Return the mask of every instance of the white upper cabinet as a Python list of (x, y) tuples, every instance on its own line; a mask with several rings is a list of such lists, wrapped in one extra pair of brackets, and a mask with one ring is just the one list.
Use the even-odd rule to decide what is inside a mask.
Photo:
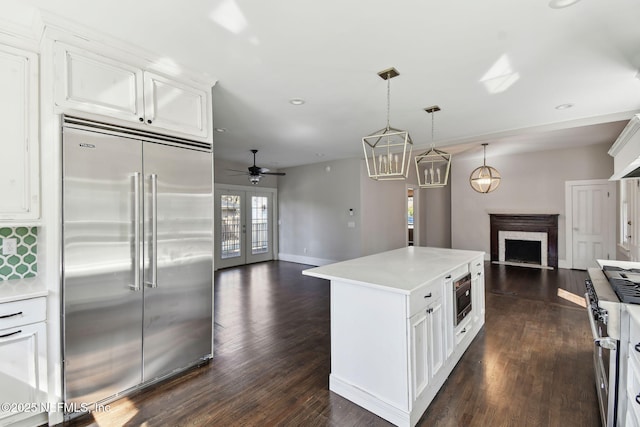
[(106, 116), (134, 123), (146, 130), (185, 137), (194, 136), (200, 139), (209, 139), (211, 131), (210, 108), (211, 101), (210, 88), (196, 86), (186, 82), (164, 76), (130, 64), (87, 50), (56, 41), (54, 48), (54, 60), (56, 71), (55, 94), (55, 103), (61, 112), (79, 111)]
[(2, 163), (0, 170), (0, 221), (14, 221), (35, 220), (39, 218), (39, 193), (38, 88), (38, 56), (34, 53), (0, 44), (0, 106), (0, 124)]
[(208, 129), (207, 110), (207, 92), (150, 72), (144, 72), (144, 95), (145, 117), (146, 122), (155, 126), (174, 131), (206, 137)]
[(60, 107), (80, 110), (136, 122), (144, 120), (143, 93), (143, 73), (141, 69), (80, 49), (60, 43), (55, 43), (55, 50), (56, 68), (58, 80), (54, 88), (56, 105)]

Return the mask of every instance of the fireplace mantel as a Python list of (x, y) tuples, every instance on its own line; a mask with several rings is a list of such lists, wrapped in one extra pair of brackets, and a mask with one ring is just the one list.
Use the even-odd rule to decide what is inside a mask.
[(490, 217), (491, 261), (499, 261), (499, 254), (498, 231), (546, 232), (548, 236), (548, 263), (549, 267), (558, 268), (558, 214), (493, 214), (489, 213)]

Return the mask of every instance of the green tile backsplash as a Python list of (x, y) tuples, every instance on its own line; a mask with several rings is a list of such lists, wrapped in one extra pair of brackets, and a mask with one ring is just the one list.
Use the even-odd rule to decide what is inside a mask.
[(36, 276), (37, 272), (37, 227), (2, 227), (0, 230), (0, 239), (8, 238), (16, 238), (16, 243), (17, 251), (16, 255), (3, 255), (1, 249), (2, 241), (0, 240), (0, 281), (24, 278)]

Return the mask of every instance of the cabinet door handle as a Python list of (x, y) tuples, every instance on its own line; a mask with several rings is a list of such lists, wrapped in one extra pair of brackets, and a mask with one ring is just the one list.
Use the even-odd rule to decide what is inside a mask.
[(425, 294), (424, 298), (428, 298), (432, 297), (432, 293), (430, 293), (426, 295)]
[(640, 404), (640, 394), (636, 395), (635, 399), (638, 404)]
[(19, 330), (17, 331), (1, 335), (0, 334), (0, 338), (4, 338), (21, 333), (23, 331)]
[(144, 118), (142, 117), (140, 117), (139, 120), (140, 122), (144, 122)]
[(634, 347), (637, 352), (640, 352), (640, 343), (639, 343), (634, 346)]
[(149, 124), (152, 124), (152, 120), (148, 119), (150, 120), (147, 120), (148, 125)]
[(449, 275), (444, 278), (446, 279), (451, 279), (452, 277), (453, 276)]
[(0, 316), (0, 319), (8, 318), (18, 316), (23, 314), (23, 312), (21, 310), (20, 312), (12, 313), (13, 314), (4, 315)]

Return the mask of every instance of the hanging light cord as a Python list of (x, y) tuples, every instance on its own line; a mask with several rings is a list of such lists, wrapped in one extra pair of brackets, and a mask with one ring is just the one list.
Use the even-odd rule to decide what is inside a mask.
[(391, 78), (390, 73), (389, 71), (387, 74), (387, 128), (388, 131), (390, 128), (390, 82)]
[(434, 119), (435, 111), (431, 113), (432, 124), (431, 129), (431, 146), (432, 150), (435, 146), (434, 143)]

